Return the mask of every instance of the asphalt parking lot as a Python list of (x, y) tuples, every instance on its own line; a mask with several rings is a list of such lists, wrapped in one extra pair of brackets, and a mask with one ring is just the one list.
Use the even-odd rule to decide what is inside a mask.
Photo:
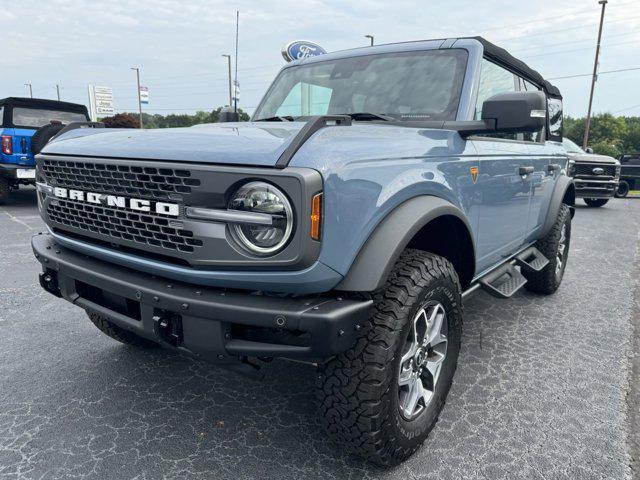
[(23, 190), (0, 213), (0, 479), (36, 478), (127, 479), (307, 479), (429, 478), (454, 479), (626, 479), (638, 474), (638, 362), (640, 320), (639, 263), (640, 199), (615, 200), (602, 209), (578, 208), (574, 222), (571, 252), (564, 282), (556, 296), (542, 297), (523, 292), (504, 302), (480, 293), (467, 302), (463, 348), (454, 384), (441, 419), (421, 450), (402, 466), (382, 471), (347, 455), (325, 439), (316, 416), (313, 367), (279, 360), (267, 365), (266, 381), (256, 382), (167, 351), (139, 351), (119, 344), (101, 334), (76, 307), (48, 295), (37, 286), (38, 263), (32, 258), (29, 237), (43, 228), (36, 209), (34, 190)]

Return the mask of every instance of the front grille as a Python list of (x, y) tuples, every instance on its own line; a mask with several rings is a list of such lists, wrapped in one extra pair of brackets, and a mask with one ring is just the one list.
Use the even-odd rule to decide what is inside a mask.
[(193, 189), (201, 185), (200, 179), (192, 177), (191, 171), (184, 169), (162, 168), (116, 164), (95, 163), (89, 162), (46, 158), (42, 161), (41, 168), (42, 173), (50, 184), (56, 186), (102, 193), (116, 194), (146, 198), (150, 197), (162, 199), (166, 199), (172, 194), (191, 194)]
[[(584, 164), (576, 163), (574, 167), (574, 176), (606, 177), (614, 177), (616, 173), (616, 165)], [(604, 170), (604, 173), (597, 175), (592, 171), (596, 168), (600, 168)]]
[(197, 248), (203, 246), (203, 240), (194, 237), (193, 231), (176, 228), (169, 219), (159, 215), (134, 213), (103, 206), (96, 206), (69, 200), (58, 199), (48, 204), (47, 211), (48, 217), (53, 222), (64, 226), (111, 237), (115, 240), (120, 239), (130, 241), (143, 247), (150, 246), (159, 247), (173, 251), (192, 252)]

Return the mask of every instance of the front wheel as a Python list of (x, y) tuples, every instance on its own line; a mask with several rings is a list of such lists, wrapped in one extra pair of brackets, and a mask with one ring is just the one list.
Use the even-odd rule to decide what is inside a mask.
[(619, 198), (623, 198), (627, 196), (629, 192), (630, 188), (629, 184), (625, 181), (620, 181), (617, 191), (615, 195), (615, 196)]
[(584, 198), (585, 204), (589, 207), (601, 207), (605, 205), (609, 200), (610, 199), (600, 199), (588, 198)]
[(325, 427), (331, 437), (352, 452), (375, 463), (386, 466), (398, 464), (418, 449), (436, 423), (450, 388), (456, 367), (460, 347), (462, 328), (461, 287), (456, 273), (450, 262), (439, 256), (415, 250), (406, 250), (400, 257), (382, 290), (374, 294), (375, 306), (372, 317), (359, 331), (357, 342), (352, 348), (323, 365), (318, 388)]

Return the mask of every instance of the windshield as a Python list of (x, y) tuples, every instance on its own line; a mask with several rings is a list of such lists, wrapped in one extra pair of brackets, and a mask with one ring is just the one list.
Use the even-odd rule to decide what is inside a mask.
[(295, 117), (315, 115), (367, 113), (392, 117), (399, 120), (454, 120), (457, 112), (467, 60), (466, 50), (446, 49), (360, 56), (320, 62), (287, 68), (280, 73), (256, 111), (253, 120), (268, 119), (274, 117)]
[(584, 153), (586, 152), (575, 143), (569, 139), (565, 137), (562, 141), (563, 145), (565, 149), (568, 153)]
[(14, 107), (12, 121), (13, 125), (21, 127), (32, 128), (38, 128), (48, 124), (52, 121), (58, 121), (65, 124), (73, 122), (82, 122), (87, 121), (87, 117), (83, 113), (30, 108)]

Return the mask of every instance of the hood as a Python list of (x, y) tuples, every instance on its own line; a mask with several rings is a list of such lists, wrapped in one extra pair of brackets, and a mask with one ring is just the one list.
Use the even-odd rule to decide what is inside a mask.
[(235, 123), (205, 124), (187, 128), (138, 130), (134, 129), (77, 129), (64, 134), (45, 146), (41, 153), (50, 154), (115, 158), (127, 158), (239, 165), (273, 167), (305, 122), (243, 122)]
[(567, 153), (571, 161), (582, 163), (587, 163), (610, 164), (618, 164), (619, 162), (614, 158), (609, 156), (593, 154), (583, 153)]

